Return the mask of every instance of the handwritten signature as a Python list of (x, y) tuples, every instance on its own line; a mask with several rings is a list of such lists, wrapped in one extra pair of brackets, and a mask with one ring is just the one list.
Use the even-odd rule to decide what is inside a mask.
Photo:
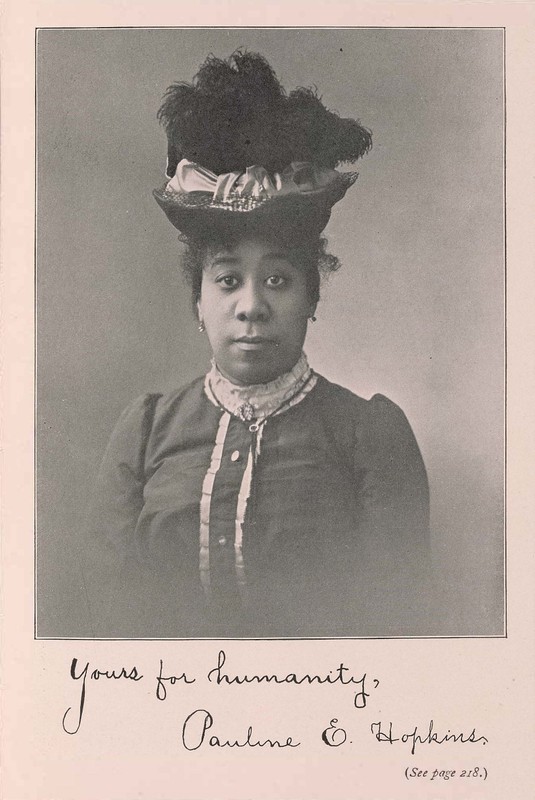
[[(208, 682), (220, 686), (256, 684), (292, 684), (296, 686), (329, 686), (336, 684), (353, 687), (353, 706), (358, 709), (366, 708), (369, 695), (366, 672), (359, 677), (352, 675), (348, 667), (341, 663), (338, 668), (321, 674), (289, 672), (273, 673), (235, 673), (227, 668), (227, 657), (224, 650), (219, 650), (216, 664), (204, 676)], [(259, 737), (253, 730), (253, 725), (248, 726), (246, 733), (231, 737), (222, 734), (214, 728), (214, 718), (208, 710), (199, 708), (188, 715), (182, 726), (182, 744), (186, 750), (195, 751), (205, 745), (212, 747), (247, 748), (297, 748), (301, 745), (291, 736), (275, 737)], [(398, 743), (409, 745), (411, 754), (415, 754), (416, 746), (428, 744), (441, 745), (445, 743), (478, 744), (487, 745), (488, 739), (477, 732), (475, 726), (470, 732), (456, 731), (436, 732), (431, 718), (427, 729), (418, 727), (400, 732), (395, 730), (393, 722), (374, 721), (370, 727), (371, 733), (379, 743), (392, 745)], [(144, 676), (136, 666), (113, 669), (91, 669), (89, 661), (80, 663), (77, 658), (73, 658), (70, 667), (70, 678), (79, 684), (80, 689), (77, 707), (69, 706), (62, 717), (62, 729), (71, 736), (80, 730), (87, 698), (88, 681), (117, 681), (140, 682)], [(158, 701), (165, 701), (168, 695), (169, 688), (177, 684), (188, 685), (196, 682), (197, 678), (184, 672), (171, 674), (164, 667), (164, 661), (160, 659), (158, 673), (154, 676), (156, 680), (155, 694)], [(321, 733), (321, 741), (330, 747), (340, 747), (348, 742), (347, 731), (338, 724), (338, 718), (332, 718), (330, 726)], [(378, 688), (379, 680), (373, 679), (372, 688)]]

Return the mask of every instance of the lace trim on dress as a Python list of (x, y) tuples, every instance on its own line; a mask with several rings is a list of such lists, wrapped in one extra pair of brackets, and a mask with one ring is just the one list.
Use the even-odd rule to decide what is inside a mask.
[(235, 523), (234, 554), (235, 574), (242, 602), (246, 603), (247, 585), (242, 551), (244, 527), (248, 501), (251, 495), (254, 479), (256, 463), (259, 455), (263, 431), (268, 418), (282, 413), (302, 401), (317, 383), (317, 377), (309, 367), (306, 357), (303, 352), (293, 370), (266, 384), (250, 386), (236, 386), (223, 376), (213, 360), (211, 370), (205, 378), (204, 390), (209, 400), (223, 411), (219, 425), (210, 465), (203, 482), (200, 515), (199, 565), (201, 582), (207, 599), (211, 600), (210, 559), (210, 513), (213, 487), (216, 474), (221, 466), (222, 455), (231, 414), (247, 424), (252, 435), (245, 469), (238, 494)]
[(259, 422), (274, 414), (279, 412), (288, 400), (298, 393), (310, 380), (312, 373), (305, 354), (303, 352), (294, 368), (289, 372), (268, 383), (248, 386), (241, 386), (234, 384), (221, 374), (214, 360), (212, 367), (205, 379), (205, 392), (210, 401), (247, 423), (253, 419)]

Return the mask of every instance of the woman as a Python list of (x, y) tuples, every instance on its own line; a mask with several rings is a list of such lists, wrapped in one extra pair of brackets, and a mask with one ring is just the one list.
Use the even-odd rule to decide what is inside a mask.
[[(206, 332), (214, 355), (209, 374), (169, 395), (148, 394), (125, 410), (111, 438), (100, 474), (94, 513), (100, 587), (90, 604), (96, 635), (150, 637), (400, 635), (419, 631), (429, 547), (427, 479), (420, 454), (408, 422), (399, 408), (380, 394), (367, 401), (313, 373), (302, 350), (309, 321), (314, 321), (321, 275), (340, 266), (320, 236), (334, 207), (358, 176), (334, 170), (341, 162), (354, 162), (371, 148), (371, 134), (357, 122), (327, 111), (314, 91), (301, 89), (286, 95), (267, 62), (257, 54), (237, 52), (227, 62), (209, 57), (191, 84), (177, 84), (169, 88), (159, 114), (168, 135), (168, 184), (154, 195), (187, 246), (184, 264), (201, 333)], [(103, 572), (102, 555), (109, 552), (107, 572)]]

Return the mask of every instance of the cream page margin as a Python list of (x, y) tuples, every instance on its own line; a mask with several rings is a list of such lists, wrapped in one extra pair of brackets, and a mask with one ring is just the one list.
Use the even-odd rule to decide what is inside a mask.
[[(523, 800), (534, 797), (534, 651), (533, 440), (533, 370), (534, 135), (535, 117), (534, 94), (535, 8), (534, 3), (275, 3), (90, 2), (11, 2), (3, 3), (2, 24), (2, 419), (2, 568), (2, 797), (6, 800), (124, 799), (231, 800), (438, 798), (511, 798)], [(218, 26), (506, 26), (507, 79), (508, 357), (508, 637), (500, 639), (229, 643), (226, 649), (234, 672), (325, 672), (343, 662), (382, 681), (380, 693), (371, 696), (367, 711), (355, 712), (351, 687), (272, 692), (268, 686), (226, 691), (200, 682), (186, 690), (178, 688), (164, 706), (154, 699), (154, 683), (88, 686), (90, 711), (79, 734), (69, 737), (60, 726), (64, 710), (78, 702), (78, 690), (67, 674), (73, 656), (99, 667), (136, 664), (145, 675), (152, 675), (162, 657), (171, 672), (204, 675), (215, 662), (218, 646), (213, 642), (101, 642), (35, 641), (33, 634), (33, 451), (34, 41), (36, 27), (109, 26), (189, 26)], [(298, 732), (304, 745), (294, 750), (184, 750), (180, 744), (180, 727), (188, 710), (208, 707), (222, 730), (235, 718), (267, 734)], [(487, 747), (455, 745), (421, 749), (411, 758), (407, 748), (378, 745), (368, 729), (375, 718), (392, 719), (406, 731), (438, 718), (453, 729), (476, 730), (488, 738)], [(447, 769), (487, 767), (488, 780), (405, 780), (406, 766)], [(336, 717), (359, 740), (350, 748), (326, 748), (318, 735)]]

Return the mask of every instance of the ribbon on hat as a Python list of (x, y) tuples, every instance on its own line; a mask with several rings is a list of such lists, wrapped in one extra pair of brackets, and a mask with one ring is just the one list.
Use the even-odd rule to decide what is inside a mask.
[(203, 192), (211, 194), (216, 202), (227, 202), (233, 196), (264, 198), (299, 193), (303, 194), (320, 190), (333, 183), (340, 175), (337, 171), (308, 162), (292, 162), (283, 172), (270, 175), (265, 168), (257, 165), (250, 166), (243, 172), (235, 171), (218, 175), (196, 163), (183, 158), (177, 165), (175, 174), (167, 184), (166, 190), (178, 193)]

